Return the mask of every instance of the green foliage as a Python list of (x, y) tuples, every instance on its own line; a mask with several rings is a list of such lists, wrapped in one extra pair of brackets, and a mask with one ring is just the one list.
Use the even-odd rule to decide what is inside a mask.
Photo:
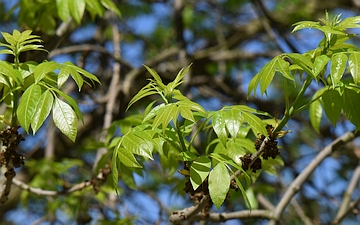
[(83, 78), (87, 78), (90, 81), (99, 83), (99, 80), (93, 75), (69, 62), (62, 64), (52, 61), (45, 61), (41, 63), (31, 62), (19, 62), (20, 53), (31, 50), (44, 50), (39, 36), (31, 34), (29, 30), (21, 32), (14, 30), (12, 34), (1, 32), (7, 43), (0, 43), (5, 48), (0, 51), (3, 54), (10, 54), (14, 56), (14, 63), (12, 64), (0, 60), (1, 69), (0, 73), (0, 84), (3, 90), (4, 97), (0, 101), (4, 101), (6, 97), (10, 97), (7, 110), (12, 112), (8, 124), (14, 127), (18, 125), (22, 126), (28, 134), (31, 128), (34, 135), (52, 112), (53, 121), (60, 131), (73, 141), (75, 141), (78, 127), (78, 119), (82, 119), (82, 115), (75, 100), (65, 93), (60, 90), (63, 84), (67, 81), (69, 76), (73, 78), (77, 85), (80, 92), (84, 82), (88, 82)]
[[(342, 111), (355, 126), (358, 131), (360, 128), (360, 121), (355, 115), (360, 113), (360, 110), (356, 102), (360, 97), (360, 91), (359, 87), (360, 77), (359, 68), (360, 70), (359, 58), (360, 50), (355, 46), (344, 42), (355, 36), (348, 33), (346, 29), (355, 28), (359, 28), (360, 16), (352, 17), (341, 20), (340, 15), (330, 18), (326, 13), (326, 18), (321, 20), (320, 22), (304, 21), (294, 24), (293, 32), (298, 31), (305, 28), (316, 29), (322, 32), (324, 36), (323, 40), (319, 43), (318, 47), (303, 54), (282, 54), (276, 57), (266, 64), (256, 76), (251, 80), (248, 91), (248, 94), (252, 93), (256, 94), (257, 87), (260, 86), (260, 93), (264, 94), (278, 71), (286, 79), (294, 81), (295, 76), (299, 74), (301, 79), (305, 73), (306, 76), (300, 92), (292, 103), (287, 105), (286, 114), (282, 120), (278, 129), (282, 128), (290, 118), (298, 112), (309, 106), (310, 106), (310, 121), (315, 130), (319, 131), (320, 124), (322, 116), (322, 107), (330, 121), (335, 127)], [(314, 81), (325, 86), (314, 94), (311, 100), (307, 102), (301, 101), (309, 85)], [(352, 77), (344, 76), (349, 73)], [(329, 75), (325, 73), (329, 71)]]
[[(283, 117), (279, 122), (275, 119), (265, 119), (272, 118), (270, 114), (243, 105), (225, 106), (218, 111), (208, 112), (198, 104), (185, 97), (181, 92), (179, 86), (190, 67), (181, 70), (175, 77), (174, 81), (164, 84), (160, 76), (151, 68), (144, 66), (152, 77), (147, 85), (142, 88), (129, 102), (128, 108), (143, 98), (153, 95), (160, 96), (159, 100), (150, 103), (143, 114), (138, 115), (131, 120), (114, 122), (113, 128), (119, 126), (123, 134), (110, 142), (109, 147), (113, 149), (113, 179), (116, 183), (122, 165), (131, 170), (141, 168), (144, 161), (153, 159), (153, 154), (159, 154), (162, 167), (166, 170), (174, 171), (174, 166), (182, 174), (189, 179), (192, 189), (186, 191), (208, 191), (213, 202), (218, 209), (226, 199), (230, 190), (230, 183), (232, 179), (243, 196), (248, 207), (257, 208), (254, 191), (251, 187), (251, 183), (255, 182), (261, 172), (255, 172), (261, 168), (266, 172), (276, 176), (276, 167), (285, 165), (279, 157), (275, 139), (284, 136), (288, 131), (281, 130), (292, 117), (305, 108), (310, 106), (310, 121), (315, 130), (319, 131), (323, 110), (335, 127), (342, 111), (358, 130), (360, 126), (359, 114), (360, 108), (356, 101), (360, 99), (359, 78), (359, 67), (360, 51), (354, 46), (344, 42), (354, 36), (347, 33), (346, 29), (359, 27), (360, 17), (349, 18), (342, 21), (339, 16), (331, 19), (327, 17), (319, 22), (305, 21), (295, 24), (294, 32), (306, 28), (312, 28), (317, 29), (324, 33), (324, 38), (315, 49), (302, 54), (294, 53), (285, 53), (275, 57), (267, 63), (251, 81), (248, 88), (249, 95), (253, 92), (255, 96), (259, 86), (261, 95), (267, 92), (276, 75), (280, 74), (284, 82), (284, 92), (289, 93), (291, 87), (290, 83), (296, 84), (298, 80), (303, 82), (300, 91), (293, 100), (285, 94), (286, 110)], [(322, 87), (307, 100), (304, 95), (311, 83), (321, 83)], [(206, 145), (200, 148), (192, 143), (198, 135), (208, 136)], [(180, 167), (179, 163), (175, 166), (173, 162), (184, 162), (184, 168)], [(273, 147), (267, 147), (268, 142), (273, 143)], [(343, 74), (351, 73), (351, 79)], [(246, 171), (250, 165), (252, 172)]]
[(30, 28), (36, 30), (42, 30), (50, 34), (54, 34), (57, 24), (57, 20), (59, 19), (64, 22), (68, 22), (71, 18), (75, 23), (76, 25), (80, 25), (86, 11), (88, 12), (93, 20), (94, 20), (96, 16), (103, 16), (106, 10), (112, 11), (121, 17), (120, 11), (112, 0), (79, 0), (75, 1), (69, 0), (51, 0), (47, 1), (37, 0), (34, 1), (20, 0), (18, 4), (14, 6), (14, 9), (11, 9), (10, 12), (19, 7), (20, 8), (19, 17), (19, 24), (26, 24)]

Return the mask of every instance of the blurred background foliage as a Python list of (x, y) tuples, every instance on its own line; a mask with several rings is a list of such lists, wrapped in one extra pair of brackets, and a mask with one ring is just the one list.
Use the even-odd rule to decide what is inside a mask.
[[(96, 75), (103, 84), (94, 89), (84, 87), (82, 92), (78, 93), (75, 85), (69, 82), (65, 88), (67, 93), (76, 98), (84, 114), (85, 125), (80, 125), (77, 140), (74, 144), (56, 130), (50, 122), (39, 131), (36, 136), (27, 136), (20, 150), (26, 157), (26, 165), (17, 171), (17, 178), (34, 187), (61, 192), (94, 176), (93, 167), (98, 149), (105, 145), (100, 141), (104, 131), (104, 120), (109, 96), (108, 91), (113, 76), (115, 63), (120, 63), (119, 81), (116, 90), (116, 99), (112, 113), (112, 122), (125, 123), (128, 114), (138, 114), (152, 99), (146, 98), (125, 111), (130, 100), (148, 81), (149, 75), (141, 64), (145, 64), (158, 72), (166, 83), (174, 79), (178, 71), (192, 63), (191, 70), (185, 78), (186, 82), (181, 86), (183, 94), (209, 110), (217, 110), (226, 105), (245, 104), (279, 117), (284, 110), (282, 83), (273, 82), (265, 97), (247, 98), (247, 84), (266, 62), (282, 52), (304, 52), (315, 46), (322, 37), (318, 31), (306, 30), (291, 34), (292, 24), (304, 20), (318, 21), (328, 11), (331, 15), (342, 13), (343, 18), (360, 14), (360, 2), (356, 0), (275, 0), (206, 0), (194, 1), (138, 0), (134, 1), (106, 0), (57, 1), (53, 0), (0, 0), (0, 31), (10, 32), (14, 29), (31, 29), (44, 40), (44, 46), (50, 52), (32, 52), (22, 55), (23, 60), (32, 60), (40, 62), (44, 60), (70, 61)], [(90, 187), (67, 196), (56, 196), (41, 197), (13, 187), (7, 203), (0, 206), (0, 224), (168, 224), (169, 216), (174, 209), (181, 209), (193, 204), (183, 190), (185, 180), (175, 171), (183, 166), (176, 161), (161, 161), (156, 156), (154, 161), (145, 162), (145, 171), (140, 170), (135, 177), (136, 184), (120, 175), (120, 199), (114, 192), (111, 179), (107, 179), (96, 195)], [(282, 219), (283, 224), (303, 224), (303, 214), (314, 224), (325, 224), (330, 223), (342, 201), (344, 191), (359, 161), (360, 153), (359, 142), (345, 145), (342, 151), (325, 160), (315, 171), (296, 196), (296, 200), (287, 209)], [(262, 173), (248, 196), (260, 207), (264, 197), (275, 205), (286, 188), (319, 151), (342, 133), (354, 127), (345, 120), (339, 120), (336, 130), (326, 118), (322, 122), (319, 134), (310, 125), (306, 110), (291, 120), (288, 125), (293, 133), (280, 140), (281, 156), (285, 164), (275, 177)], [(239, 193), (233, 191), (221, 210), (229, 212), (247, 208)], [(115, 48), (113, 40), (114, 33), (113, 24), (117, 27), (120, 37), (120, 57), (113, 54)], [(344, 220), (344, 224), (356, 224), (360, 221), (356, 208)], [(226, 224), (266, 224), (261, 220), (250, 219), (244, 221), (226, 222)], [(355, 46), (360, 46), (359, 37), (353, 39)], [(306, 96), (312, 96), (316, 90), (314, 86)], [(100, 164), (108, 163), (106, 154)], [(353, 196), (360, 195), (357, 188)], [(294, 88), (294, 97), (298, 90)]]

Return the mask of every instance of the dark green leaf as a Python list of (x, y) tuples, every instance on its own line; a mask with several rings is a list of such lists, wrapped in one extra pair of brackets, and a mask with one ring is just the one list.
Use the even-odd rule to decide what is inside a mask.
[(325, 91), (322, 97), (323, 104), (324, 106), (324, 110), (326, 115), (335, 127), (336, 127), (336, 124), (340, 116), (342, 107), (342, 98), (338, 90), (330, 90), (326, 92)]
[(354, 90), (346, 88), (344, 89), (343, 98), (343, 102), (342, 106), (343, 106), (344, 113), (349, 120), (356, 126), (356, 130), (359, 130), (360, 128), (360, 103), (359, 105), (360, 94)]
[(225, 164), (220, 162), (214, 168), (210, 173), (209, 176), (209, 190), (210, 196), (213, 202), (218, 209), (220, 209), (220, 207), (224, 201), (227, 195), (230, 185), (230, 176), (226, 167)]

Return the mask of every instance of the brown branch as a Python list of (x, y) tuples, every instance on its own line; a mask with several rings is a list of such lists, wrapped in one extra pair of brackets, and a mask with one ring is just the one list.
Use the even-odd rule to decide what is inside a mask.
[[(120, 62), (114, 62), (113, 67), (113, 73), (109, 88), (107, 93), (108, 99), (106, 106), (105, 117), (104, 115), (103, 131), (109, 128), (112, 122), (115, 105), (119, 92), (117, 88), (120, 78)], [(113, 23), (112, 26), (113, 39), (114, 51), (114, 57), (120, 59), (121, 54), (120, 41), (121, 40), (119, 30), (115, 23)], [(100, 148), (97, 152), (92, 170), (96, 170), (99, 160), (108, 152), (107, 148)], [(105, 142), (106, 136), (106, 132), (103, 132), (100, 138), (100, 142)], [(116, 16), (114, 12), (109, 12), (115, 21)]]
[(174, 223), (178, 223), (189, 220), (200, 212), (209, 204), (210, 198), (208, 195), (203, 195), (202, 199), (200, 201), (197, 205), (186, 208), (181, 210), (175, 211), (174, 211), (170, 217), (170, 221)]
[(202, 214), (198, 214), (190, 219), (195, 221), (204, 220), (214, 222), (224, 222), (228, 220), (237, 219), (245, 219), (256, 218), (269, 219), (273, 216), (270, 210), (242, 210), (244, 211), (240, 211), (225, 213), (212, 213), (208, 214), (205, 218)]
[(336, 150), (341, 146), (348, 142), (352, 141), (356, 137), (360, 134), (359, 133), (347, 132), (327, 146), (322, 150), (319, 153), (305, 169), (298, 175), (296, 179), (292, 182), (282, 198), (275, 208), (274, 215), (273, 219), (269, 223), (269, 225), (275, 225), (280, 218), (282, 214), (286, 207), (293, 197), (300, 189), (302, 185), (306, 180), (324, 159)]
[(333, 222), (333, 224), (339, 224), (340, 222), (352, 208), (350, 205), (351, 197), (356, 187), (360, 177), (360, 165), (358, 165), (354, 172), (354, 173), (351, 180), (348, 185), (347, 189), (344, 194), (342, 203), (335, 218)]

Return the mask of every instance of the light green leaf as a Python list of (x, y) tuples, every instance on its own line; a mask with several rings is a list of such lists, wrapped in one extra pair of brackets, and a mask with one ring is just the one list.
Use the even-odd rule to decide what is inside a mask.
[(209, 191), (212, 201), (219, 210), (221, 208), (220, 207), (224, 201), (227, 195), (230, 185), (230, 176), (226, 167), (225, 164), (220, 162), (214, 168), (210, 173), (209, 176)]
[(246, 205), (248, 205), (251, 210), (251, 204), (249, 198), (248, 198), (245, 190), (242, 184), (237, 176), (234, 176), (237, 186), (238, 184), (239, 190), (240, 190), (243, 197), (245, 201)]
[(315, 99), (317, 99), (317, 100), (311, 103), (309, 107), (310, 122), (314, 129), (318, 132), (320, 132), (320, 124), (322, 117), (322, 111), (323, 111), (320, 100), (316, 98), (320, 97), (326, 89), (324, 88), (319, 90), (313, 95), (312, 101)]
[(68, 22), (69, 18), (70, 18), (69, 1), (72, 1), (70, 0), (56, 0), (56, 2), (57, 12), (60, 19), (64, 22)]
[(36, 132), (41, 126), (50, 113), (53, 104), (54, 98), (50, 90), (46, 90), (40, 97), (40, 98), (36, 106), (36, 110), (32, 119), (31, 124), (31, 125), (34, 135)]
[(164, 91), (166, 90), (166, 86), (163, 84), (162, 80), (155, 70), (154, 70), (151, 68), (145, 65), (144, 66), (146, 69), (151, 75), (155, 80), (155, 81), (158, 87), (159, 86), (163, 92)]
[(222, 143), (225, 147), (228, 136), (226, 129), (225, 121), (222, 115), (222, 113), (223, 112), (219, 111), (214, 114), (213, 113), (212, 120), (212, 126), (215, 132), (219, 139)]
[(233, 108), (232, 108), (229, 110), (222, 111), (222, 116), (224, 120), (227, 130), (232, 137), (237, 137), (237, 136), (239, 133), (243, 118), (242, 114), (237, 110), (236, 110)]
[(245, 121), (249, 124), (253, 131), (255, 135), (259, 134), (259, 133), (264, 135), (266, 136), (268, 135), (266, 129), (266, 125), (261, 119), (254, 115), (250, 113), (244, 112), (243, 113), (244, 122)]
[(77, 1), (70, 0), (69, 3), (69, 5), (70, 13), (72, 17), (77, 24), (80, 24), (83, 16), (84, 15), (85, 7), (85, 0), (75, 0)]
[(158, 127), (160, 125), (162, 125), (162, 130), (164, 133), (166, 128), (172, 119), (175, 124), (176, 124), (178, 116), (178, 108), (176, 104), (175, 103), (171, 103), (171, 104), (166, 105), (158, 110), (158, 112), (155, 118), (153, 123), (153, 127), (154, 129)]
[(270, 84), (274, 77), (275, 73), (275, 69), (277, 58), (278, 57), (275, 57), (263, 67), (259, 73), (260, 86), (260, 90), (261, 94), (264, 94), (267, 88)]
[(350, 72), (353, 78), (355, 85), (357, 85), (360, 81), (360, 54), (358, 53), (351, 53), (349, 57), (349, 62), (348, 60)]
[(156, 94), (159, 94), (159, 91), (158, 91), (153, 87), (151, 83), (149, 83), (140, 90), (130, 101), (128, 105), (126, 110), (127, 110), (136, 102), (145, 97)]
[(48, 61), (50, 62), (45, 62), (41, 63), (37, 66), (36, 67), (34, 71), (34, 75), (35, 81), (36, 84), (45, 77), (47, 73), (52, 72), (55, 70), (59, 69), (61, 66), (61, 65), (53, 61)]
[(346, 18), (339, 23), (338, 26), (340, 28), (344, 30), (350, 28), (359, 28), (360, 26), (358, 23), (360, 23), (360, 16), (352, 16), (354, 17), (350, 17)]
[(256, 93), (258, 85), (260, 81), (260, 75), (259, 73), (257, 74), (253, 77), (249, 83), (248, 87), (248, 91), (247, 96), (249, 97), (252, 92), (254, 92), (254, 97), (256, 97)]
[(118, 174), (117, 159), (118, 161), (117, 151), (114, 151), (111, 162), (111, 170), (113, 181), (113, 183), (115, 191), (117, 194), (118, 196), (118, 178), (119, 180)]
[(294, 79), (293, 75), (291, 75), (289, 67), (289, 62), (285, 61), (283, 58), (279, 57), (278, 58), (276, 61), (275, 66), (278, 71), (286, 78), (290, 80), (294, 81)]
[(318, 28), (320, 27), (320, 23), (319, 22), (309, 21), (300, 21), (302, 22), (298, 22), (293, 25), (294, 26), (295, 26), (293, 30), (292, 29), (292, 33), (293, 33), (299, 30), (307, 28), (309, 29), (314, 28)]
[(124, 135), (122, 139), (122, 143), (121, 146), (127, 150), (133, 153), (153, 160), (152, 153), (154, 147), (153, 143), (149, 142), (149, 141), (144, 139), (139, 136), (137, 136), (142, 134), (140, 133), (142, 132), (137, 132), (137, 134), (131, 133)]
[(65, 135), (74, 142), (76, 138), (78, 126), (78, 122), (76, 114), (72, 108), (65, 102), (57, 98), (55, 98), (53, 106), (53, 119), (55, 124), (64, 135)]
[(251, 205), (247, 205), (248, 208), (253, 209), (257, 209), (258, 207), (258, 202), (253, 189), (251, 187), (246, 190), (246, 195), (250, 204)]
[(66, 100), (74, 110), (79, 119), (84, 123), (83, 116), (80, 110), (76, 101), (68, 95), (63, 92), (60, 90), (56, 88), (54, 88), (50, 89), (54, 91)]
[(96, 15), (103, 16), (104, 12), (104, 7), (101, 6), (99, 0), (87, 0), (86, 3), (86, 7), (87, 11), (91, 14), (92, 20), (94, 20)]
[(344, 53), (336, 53), (331, 57), (332, 62), (330, 70), (330, 76), (332, 80), (333, 88), (339, 82), (344, 73), (346, 67), (346, 63), (348, 59), (347, 55)]
[[(22, 78), (20, 72), (18, 70), (14, 69), (12, 65), (11, 64), (4, 61), (0, 61), (0, 73), (4, 75), (9, 77), (17, 83), (22, 83)], [(6, 84), (10, 87), (12, 87), (12, 84), (10, 83)]]
[(288, 53), (290, 54), (286, 54), (294, 63), (295, 64), (299, 66), (305, 71), (309, 74), (313, 76), (315, 79), (314, 73), (313, 75), (314, 66), (310, 59), (304, 55), (297, 53)]
[(316, 56), (314, 63), (314, 69), (313, 73), (316, 78), (325, 67), (329, 61), (331, 59), (326, 55), (321, 55), (317, 57)]
[(101, 4), (107, 9), (114, 12), (120, 17), (121, 17), (121, 13), (119, 9), (117, 7), (112, 0), (100, 0)]
[(324, 107), (324, 110), (326, 115), (335, 127), (336, 127), (336, 124), (340, 116), (342, 107), (342, 98), (338, 90), (329, 90), (322, 95), (322, 99)]
[(205, 156), (201, 156), (194, 161), (193, 162), (190, 167), (190, 180), (194, 190), (196, 190), (204, 181), (207, 177), (209, 173), (211, 164), (211, 162), (209, 158)]
[(178, 156), (178, 159), (181, 161), (192, 161), (198, 158), (198, 156), (194, 153), (190, 151), (186, 151), (184, 152), (180, 152)]
[(344, 113), (349, 120), (356, 126), (356, 130), (359, 130), (360, 128), (360, 106), (359, 101), (360, 97), (360, 93), (356, 92), (357, 91), (350, 89), (346, 88), (344, 89), (343, 98), (343, 102), (342, 106), (343, 106)]
[(36, 110), (36, 107), (40, 98), (41, 94), (41, 88), (40, 86), (36, 84), (31, 84), (33, 85), (29, 86), (23, 94), (18, 107), (17, 112), (17, 116), (20, 124), (24, 129), (28, 134), (29, 132), (29, 128), (33, 117)]
[(65, 66), (63, 66), (60, 70), (58, 74), (57, 82), (58, 88), (61, 88), (63, 84), (67, 81), (70, 74), (70, 72), (69, 67)]
[(137, 161), (135, 157), (131, 152), (124, 148), (119, 147), (117, 146), (115, 150), (116, 152), (117, 150), (118, 158), (122, 164), (123, 163), (126, 167), (135, 168), (142, 168), (142, 167)]

